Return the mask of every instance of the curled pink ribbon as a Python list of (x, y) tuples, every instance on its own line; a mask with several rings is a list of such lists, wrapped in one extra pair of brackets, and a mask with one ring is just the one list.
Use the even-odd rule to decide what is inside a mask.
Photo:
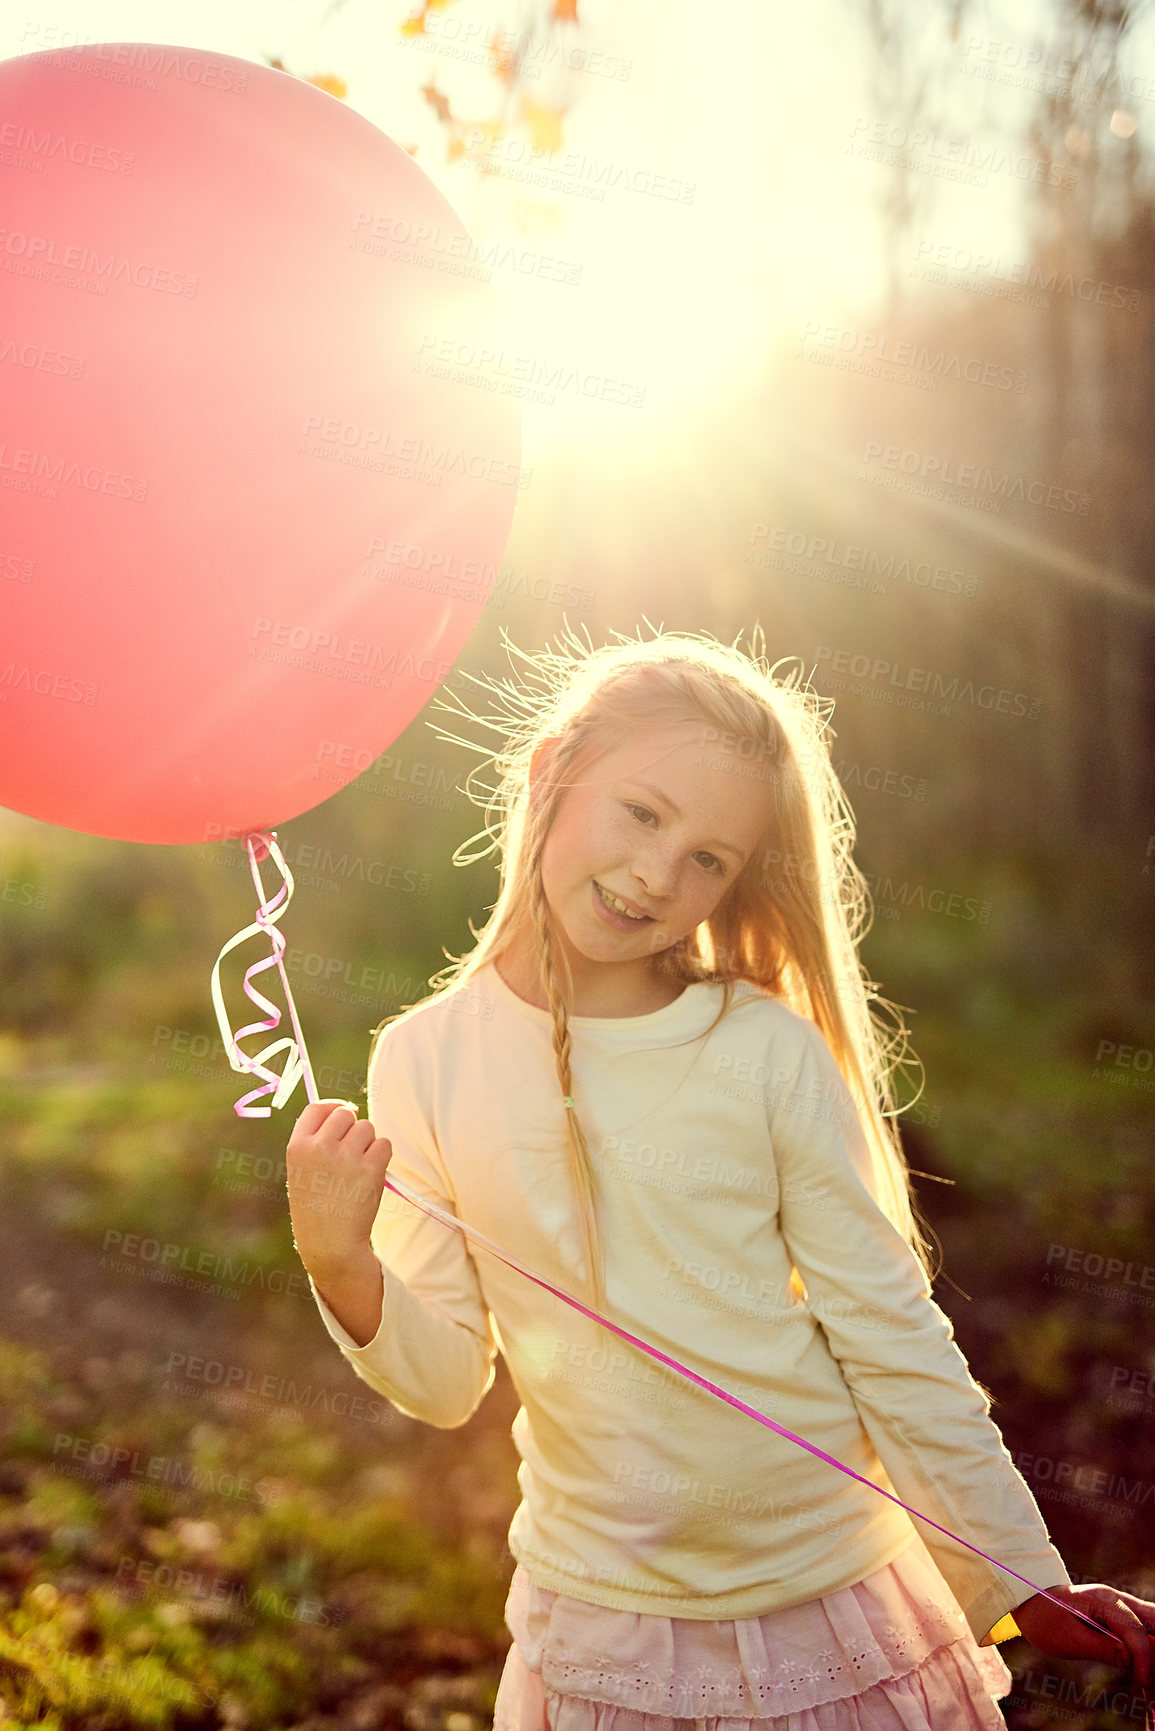
[[(260, 901), (254, 922), (240, 931), (223, 946), (212, 969), (211, 987), (214, 1006), (231, 1067), (265, 1078), (265, 1084), (235, 1103), (236, 1114), (245, 1117), (267, 1117), (285, 1104), (303, 1075), (308, 1099), (316, 1102), (318, 1096), (307, 1051), (282, 959), (286, 940), (276, 924), (291, 902), (294, 881), (273, 833), (252, 832), (244, 837), (254, 882)], [(248, 967), (243, 983), (246, 996), (270, 1014), (270, 1020), (251, 1023), (233, 1033), (224, 1002), (220, 982), (220, 967), (224, 957), (253, 934), (268, 936), (273, 953)], [(279, 971), (294, 1035), (281, 1037), (253, 1057), (242, 1051), (237, 1042), (252, 1033), (275, 1030), (281, 1021), (281, 1011), (249, 984), (254, 975), (275, 966)], [(271, 899), (266, 897), (257, 861), (270, 855), (283, 877), (280, 887)], [(287, 1053), (283, 1070), (279, 1075), (263, 1061), (282, 1050)], [(271, 1106), (251, 1106), (250, 1102), (272, 1092)]]
[[(221, 950), (212, 973), (213, 1000), (232, 1067), (266, 1077), (266, 1086), (244, 1097), (233, 1109), (241, 1116), (269, 1116), (272, 1108), (281, 1108), (302, 1076), (310, 1103), (319, 1098), (282, 958), (286, 940), (275, 924), (290, 902), (293, 887), (291, 875), (273, 833), (246, 835), (252, 873), (261, 903), (254, 923), (235, 935)], [(1015, 1578), (1114, 1641), (1120, 1638), (1111, 1630), (975, 1546), (763, 1413), (611, 1320), (576, 1297), (543, 1278), (481, 1232), (386, 1175), (385, 1188), (486, 1251), (581, 1314), (764, 1426), (878, 1493)], [(220, 990), (219, 969), (224, 956), (250, 935), (262, 932), (270, 938), (274, 954), (252, 965), (245, 974), (245, 992), (254, 1002), (271, 1012), (272, 1020), (249, 1024), (232, 1035)], [(279, 970), (294, 1031), (250, 1058), (235, 1043), (252, 1032), (274, 1030), (280, 1022), (280, 1011), (249, 986), (251, 975), (274, 966)], [(254, 844), (260, 842), (282, 873), (282, 887), (271, 900), (265, 900)], [(263, 1064), (263, 1060), (282, 1048), (290, 1048), (281, 1076)], [(252, 1107), (248, 1102), (274, 1091), (272, 1106)]]

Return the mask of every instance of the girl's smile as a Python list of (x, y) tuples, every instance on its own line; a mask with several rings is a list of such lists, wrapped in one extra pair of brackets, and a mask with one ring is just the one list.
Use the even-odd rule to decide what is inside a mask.
[(623, 910), (622, 904), (627, 908), (633, 910), (636, 904), (625, 902), (625, 898), (615, 896), (594, 880), (595, 902), (599, 910), (608, 923), (617, 925), (618, 929), (627, 930), (643, 924), (653, 923), (654, 916), (647, 914), (641, 910), (628, 912)]

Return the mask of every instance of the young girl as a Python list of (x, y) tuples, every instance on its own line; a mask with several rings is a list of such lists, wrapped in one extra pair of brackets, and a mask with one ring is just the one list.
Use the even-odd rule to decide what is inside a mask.
[[(1012, 1678), (994, 1643), (1020, 1632), (1047, 1653), (1130, 1664), (1144, 1688), (1151, 1682), (1155, 1605), (1105, 1586), (1075, 1587), (932, 1295), (894, 1115), (891, 1077), (905, 1030), (885, 1032), (857, 955), (867, 889), (851, 857), (854, 823), (831, 766), (822, 700), (754, 655), (688, 633), (658, 633), (651, 639), (526, 658), (542, 688), (515, 687), (499, 769), (501, 892), (473, 951), (433, 978), (434, 994), (380, 1026), (370, 1053), (367, 1121), (332, 1100), (305, 1107), (287, 1149), (294, 1236), (327, 1329), (359, 1376), (408, 1414), (441, 1428), (464, 1424), (491, 1385), (500, 1349), (522, 1404), (513, 1426), (523, 1497), (509, 1529), (515, 1568), (505, 1614), (513, 1637), (497, 1700), (495, 1731), (657, 1731), (676, 1722), (734, 1731), (938, 1731), (999, 1726)], [(387, 1165), (394, 1177), (495, 1241), (539, 1274), (863, 1475), (863, 1485), (652, 1359), (383, 1187)], [(1058, 1605), (877, 1493), (876, 1484), (1061, 1599)], [(1064, 1606), (1073, 1603), (1119, 1636), (1099, 1635)]]

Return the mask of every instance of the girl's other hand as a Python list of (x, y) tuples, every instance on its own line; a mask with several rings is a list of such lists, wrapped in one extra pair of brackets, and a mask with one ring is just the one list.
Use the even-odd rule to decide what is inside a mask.
[(324, 1100), (307, 1104), (294, 1126), (286, 1151), (287, 1187), (295, 1245), (307, 1270), (318, 1284), (338, 1277), (369, 1250), (371, 1230), (379, 1208), (392, 1149), (389, 1139), (376, 1136), (372, 1122), (358, 1118), (355, 1107), (341, 1100)]
[(1090, 1584), (1078, 1586), (1049, 1588), (1048, 1592), (1116, 1632), (1118, 1639), (1114, 1641), (1094, 1630), (1039, 1593), (1014, 1609), (1013, 1617), (1023, 1636), (1043, 1653), (1057, 1657), (1098, 1659), (1131, 1670), (1144, 1691), (1150, 1691), (1155, 1677), (1155, 1604), (1105, 1584)]

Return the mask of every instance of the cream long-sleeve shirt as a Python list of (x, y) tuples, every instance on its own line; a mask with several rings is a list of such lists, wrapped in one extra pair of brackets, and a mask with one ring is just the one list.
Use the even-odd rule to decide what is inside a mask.
[[(723, 988), (697, 982), (661, 1010), (626, 1018), (571, 1017), (573, 1091), (597, 1174), (609, 1317), (1046, 1589), (1071, 1581), (914, 1255), (880, 1207), (871, 1156), (835, 1058), (815, 1025), (751, 985), (739, 985), (730, 1011), (712, 1030)], [(521, 1406), (513, 1426), (522, 1496), (509, 1531), (510, 1550), (538, 1585), (615, 1609), (701, 1619), (747, 1618), (848, 1587), (894, 1558), (911, 1540), (913, 1523), (903, 1509), (649, 1358), (387, 1190), (370, 1238), (385, 1280), (381, 1322), (373, 1340), (358, 1347), (313, 1288), (325, 1326), (358, 1376), (407, 1414), (441, 1428), (466, 1422), (493, 1382), (496, 1351), (503, 1351)], [(389, 1173), (482, 1232), (551, 1282), (580, 1295), (581, 1241), (548, 1011), (527, 1004), (488, 963), (465, 985), (413, 1007), (381, 1032), (368, 1073), (368, 1118), (393, 1147)], [(916, 1524), (979, 1641), (1034, 1590), (922, 1521)]]

